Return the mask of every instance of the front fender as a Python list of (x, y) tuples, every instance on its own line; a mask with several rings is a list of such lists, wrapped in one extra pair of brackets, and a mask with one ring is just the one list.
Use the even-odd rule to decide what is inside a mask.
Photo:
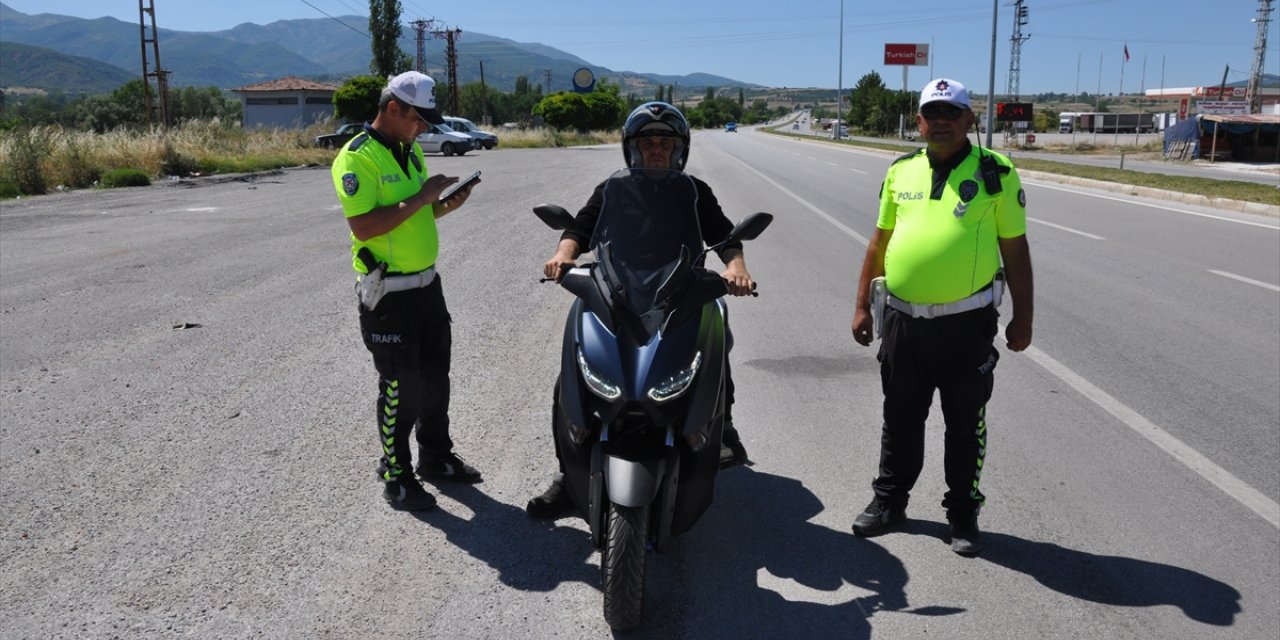
[(605, 485), (611, 502), (625, 507), (639, 507), (651, 504), (656, 496), (666, 469), (666, 460), (631, 461), (605, 454)]

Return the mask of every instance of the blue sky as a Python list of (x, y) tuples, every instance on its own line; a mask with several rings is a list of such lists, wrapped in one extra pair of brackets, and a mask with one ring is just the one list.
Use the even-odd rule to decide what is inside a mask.
[[(838, 70), (841, 59), (840, 0), (773, 2), (759, 0), (649, 0), (642, 2), (563, 0), (499, 0), (435, 3), (424, 0), (402, 0), (405, 20), (432, 18), (464, 31), (459, 45), (464, 56), (468, 31), (549, 45), (611, 69), (667, 74), (710, 73), (752, 83), (782, 87), (851, 87), (865, 73), (876, 70), (891, 88), (902, 87), (902, 68), (882, 65), (884, 43), (931, 43), (933, 76), (950, 76), (982, 93), (988, 88), (993, 3), (986, 0), (899, 0), (895, 2), (844, 1), (843, 80)], [(1170, 87), (1217, 85), (1229, 64), (1228, 82), (1246, 80), (1253, 64), (1258, 0), (1025, 0), (1030, 14), (1021, 53), (1020, 93), (1120, 91), (1131, 92), (1163, 86)], [(367, 14), (367, 0), (153, 0), (160, 28), (214, 32), (246, 22), (265, 24), (278, 20)], [(107, 15), (133, 23), (139, 18), (135, 0), (2, 0), (22, 13), (53, 13), (91, 18)], [(995, 85), (1002, 94), (1008, 82), (1013, 0), (999, 0)], [(1280, 75), (1280, 3), (1273, 3), (1264, 72)], [(916, 90), (930, 78), (929, 66), (910, 68), (908, 84)], [(1131, 59), (1122, 64), (1126, 43)]]

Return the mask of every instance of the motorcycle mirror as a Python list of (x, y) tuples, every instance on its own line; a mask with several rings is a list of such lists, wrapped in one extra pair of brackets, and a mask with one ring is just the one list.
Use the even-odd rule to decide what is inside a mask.
[(546, 204), (541, 204), (532, 208), (536, 216), (552, 229), (563, 230), (571, 228), (574, 221), (573, 216), (561, 206)]
[(746, 240), (755, 240), (771, 223), (774, 217), (768, 213), (761, 212), (750, 215), (740, 222), (729, 234), (727, 242), (741, 241)]

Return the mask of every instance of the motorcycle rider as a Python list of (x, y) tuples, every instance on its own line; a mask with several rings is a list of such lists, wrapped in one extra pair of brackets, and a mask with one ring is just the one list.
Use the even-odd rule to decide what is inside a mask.
[[(690, 135), (688, 122), (681, 112), (671, 104), (655, 101), (638, 106), (628, 117), (623, 128), (622, 151), (627, 166), (633, 168), (684, 170), (689, 155)], [(589, 244), (603, 204), (604, 183), (601, 183), (575, 218), (575, 228), (564, 231), (555, 253), (544, 265), (544, 276), (559, 281), (567, 271), (576, 265), (576, 259)], [(714, 244), (727, 236), (734, 226), (725, 215), (709, 185), (691, 175), (697, 191), (697, 213), (704, 243)], [(731, 417), (734, 390), (729, 363), (725, 360), (726, 402), (720, 459), (722, 468), (747, 463), (748, 457)], [(737, 296), (749, 295), (755, 286), (747, 270), (741, 243), (730, 243), (717, 249), (717, 253), (726, 268), (722, 275), (731, 294)], [(572, 509), (572, 500), (563, 485), (563, 463), (546, 492), (528, 501), (527, 514), (536, 518), (555, 518)], [(733, 346), (726, 316), (726, 339), (728, 347)], [(557, 460), (561, 456), (557, 446)]]

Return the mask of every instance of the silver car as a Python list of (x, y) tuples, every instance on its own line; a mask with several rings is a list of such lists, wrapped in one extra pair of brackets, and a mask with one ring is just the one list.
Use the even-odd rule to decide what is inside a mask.
[(438, 125), (432, 124), (427, 131), (417, 137), (417, 141), (422, 148), (424, 153), (441, 153), (447, 156), (458, 155), (463, 155), (468, 151), (474, 150), (474, 146), (471, 138), (453, 130), (446, 124)]
[(498, 144), (498, 137), (494, 134), (480, 130), (474, 123), (467, 119), (458, 117), (446, 116), (444, 118), (446, 122), (454, 131), (470, 136), (473, 140), (473, 144), (477, 149), (482, 148), (487, 150), (492, 149)]

